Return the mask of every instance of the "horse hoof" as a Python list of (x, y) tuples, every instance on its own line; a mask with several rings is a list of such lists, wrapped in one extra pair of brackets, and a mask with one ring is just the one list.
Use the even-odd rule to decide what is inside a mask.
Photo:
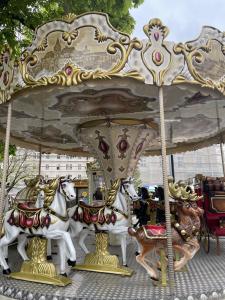
[(160, 278), (150, 277), (152, 280), (156, 282), (160, 280), (158, 279)]
[(126, 264), (122, 266), (127, 267), (129, 266)]
[(67, 277), (67, 274), (66, 273), (62, 273), (59, 275), (66, 277)]
[(76, 261), (72, 261), (69, 259), (68, 258), (67, 262), (69, 266), (74, 267), (76, 265)]
[(47, 258), (47, 260), (52, 260), (52, 255), (48, 255)]
[(3, 269), (3, 275), (9, 275), (11, 272), (10, 268), (6, 269)]
[(136, 256), (140, 255), (140, 254), (137, 250), (135, 253)]

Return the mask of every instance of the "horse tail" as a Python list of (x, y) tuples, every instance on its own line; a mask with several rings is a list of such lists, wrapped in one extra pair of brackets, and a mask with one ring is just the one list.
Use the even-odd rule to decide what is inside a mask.
[(130, 227), (128, 229), (128, 234), (131, 236), (135, 236), (136, 238), (137, 232), (134, 228)]

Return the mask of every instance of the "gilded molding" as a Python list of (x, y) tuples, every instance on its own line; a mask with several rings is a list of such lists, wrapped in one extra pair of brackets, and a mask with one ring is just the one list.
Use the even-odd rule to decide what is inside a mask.
[[(174, 46), (174, 50), (175, 54), (183, 54), (188, 69), (190, 73), (193, 78), (193, 81), (187, 80), (184, 76), (180, 75), (179, 75), (173, 80), (173, 84), (187, 83), (191, 83), (200, 85), (202, 87), (214, 89), (216, 89), (224, 95), (225, 95), (225, 80), (221, 81), (214, 81), (208, 78), (204, 78), (196, 69), (193, 64), (193, 60), (194, 61), (199, 64), (203, 62), (203, 57), (204, 59), (203, 53), (209, 53), (212, 49), (212, 44), (211, 46), (212, 39), (211, 39), (207, 41), (206, 45), (198, 47), (193, 47), (191, 44), (187, 43), (179, 43)], [(225, 53), (225, 47), (221, 42), (221, 50), (224, 55)]]
[(131, 40), (129, 36), (121, 36), (118, 41), (114, 40), (112, 37), (104, 35), (98, 27), (90, 25), (84, 25), (86, 26), (81, 26), (69, 32), (67, 31), (62, 31), (62, 39), (70, 46), (74, 40), (78, 37), (80, 29), (86, 27), (95, 29), (95, 34), (93, 39), (101, 43), (108, 40), (111, 40), (107, 47), (107, 53), (112, 54), (120, 53), (120, 59), (108, 70), (103, 70), (97, 69), (89, 71), (81, 68), (74, 63), (68, 63), (60, 70), (52, 76), (43, 76), (36, 80), (30, 73), (28, 67), (31, 66), (35, 66), (38, 62), (38, 57), (35, 52), (43, 51), (48, 45), (48, 38), (50, 34), (55, 31), (50, 31), (45, 37), (39, 46), (34, 49), (31, 53), (27, 51), (23, 53), (23, 57), (19, 65), (21, 74), (24, 81), (27, 86), (44, 86), (53, 84), (65, 86), (77, 85), (78, 84), (88, 80), (103, 79), (110, 79), (114, 77), (125, 77), (134, 78), (138, 80), (144, 81), (143, 76), (134, 70), (123, 72), (123, 69), (128, 60), (130, 54), (132, 50), (142, 50), (142, 42), (135, 38)]

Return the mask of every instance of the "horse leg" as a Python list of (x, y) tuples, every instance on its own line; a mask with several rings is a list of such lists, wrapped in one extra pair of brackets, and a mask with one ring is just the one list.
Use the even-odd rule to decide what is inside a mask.
[(183, 254), (183, 256), (179, 261), (175, 261), (174, 264), (174, 270), (177, 271), (181, 270), (187, 263), (191, 258), (191, 252), (184, 248), (184, 246), (176, 245), (174, 245), (173, 248), (177, 250)]
[(46, 238), (51, 239), (63, 239), (65, 242), (64, 253), (68, 253), (67, 256), (69, 258), (68, 260), (68, 264), (72, 266), (75, 266), (76, 262), (76, 251), (73, 244), (72, 240), (69, 233), (65, 231), (58, 230), (54, 230), (46, 233)]
[[(9, 232), (11, 233), (10, 235), (6, 228), (8, 227), (6, 225), (5, 228), (6, 233), (0, 240), (0, 263), (3, 268), (3, 274), (7, 275), (11, 273), (11, 271), (5, 259), (4, 255), (4, 251), (5, 247), (8, 247), (9, 243), (13, 242), (19, 234), (19, 231), (15, 228), (16, 230)], [(12, 229), (11, 225), (10, 228)], [(3, 227), (5, 225), (4, 223)]]
[(135, 253), (136, 256), (140, 254), (141, 252), (141, 246), (139, 242), (138, 242), (136, 238), (135, 240), (137, 247), (137, 251)]
[(51, 260), (52, 258), (52, 254), (51, 243), (51, 239), (48, 239), (47, 242), (47, 260)]
[(3, 249), (4, 256), (7, 262), (8, 262), (8, 246), (4, 246)]
[(79, 245), (85, 253), (86, 254), (90, 253), (86, 246), (84, 242), (89, 232), (89, 230), (87, 229), (85, 229), (80, 233), (79, 238), (78, 245), (79, 243)]
[(143, 248), (140, 254), (137, 256), (136, 257), (137, 262), (143, 266), (146, 270), (152, 280), (157, 281), (159, 280), (158, 276), (155, 270), (147, 264), (145, 260), (145, 256), (154, 249), (154, 245), (152, 244), (147, 244), (149, 245), (144, 245), (142, 246)]
[(59, 254), (60, 264), (60, 274), (64, 276), (67, 276), (66, 271), (66, 262), (65, 249), (66, 245), (65, 247), (65, 241), (62, 239), (58, 239), (57, 242)]
[(29, 259), (26, 252), (25, 247), (27, 242), (27, 238), (25, 234), (21, 234), (18, 236), (18, 240), (17, 249), (18, 253), (20, 254), (23, 260), (29, 260)]
[(189, 245), (194, 248), (191, 253), (191, 255), (190, 259), (192, 259), (196, 253), (197, 253), (200, 248), (199, 241), (198, 243), (197, 239), (195, 240), (191, 240), (190, 243), (189, 241), (187, 245), (189, 246)]
[(126, 266), (127, 268), (126, 253), (127, 242), (126, 239), (126, 234), (119, 234), (120, 241), (121, 245), (122, 256), (122, 260), (123, 266)]

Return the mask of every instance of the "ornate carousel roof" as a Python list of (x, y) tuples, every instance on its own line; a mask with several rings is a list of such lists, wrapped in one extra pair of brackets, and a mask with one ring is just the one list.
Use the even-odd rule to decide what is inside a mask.
[(191, 150), (221, 141), (225, 133), (225, 70), (225, 34), (212, 27), (204, 27), (198, 38), (183, 44), (166, 41), (169, 29), (158, 19), (153, 19), (143, 28), (147, 39), (141, 40), (128, 36), (112, 27), (106, 14), (100, 13), (87, 13), (79, 16), (68, 15), (64, 20), (51, 21), (37, 28), (32, 45), (23, 52), (19, 61), (13, 61), (10, 56), (10, 51), (6, 48), (1, 57), (0, 80), (0, 134), (4, 135), (6, 124), (8, 100), (13, 102), (11, 138), (13, 143), (37, 150), (42, 144), (42, 150), (77, 155), (88, 155), (88, 148), (83, 146), (84, 136), (80, 137), (80, 129), (84, 123), (101, 119), (110, 120), (124, 120), (131, 125), (138, 120), (142, 123), (147, 124), (154, 133), (146, 149), (146, 155), (160, 154), (160, 145), (158, 132), (159, 118), (158, 87), (163, 85), (165, 102), (166, 134), (168, 152)]

